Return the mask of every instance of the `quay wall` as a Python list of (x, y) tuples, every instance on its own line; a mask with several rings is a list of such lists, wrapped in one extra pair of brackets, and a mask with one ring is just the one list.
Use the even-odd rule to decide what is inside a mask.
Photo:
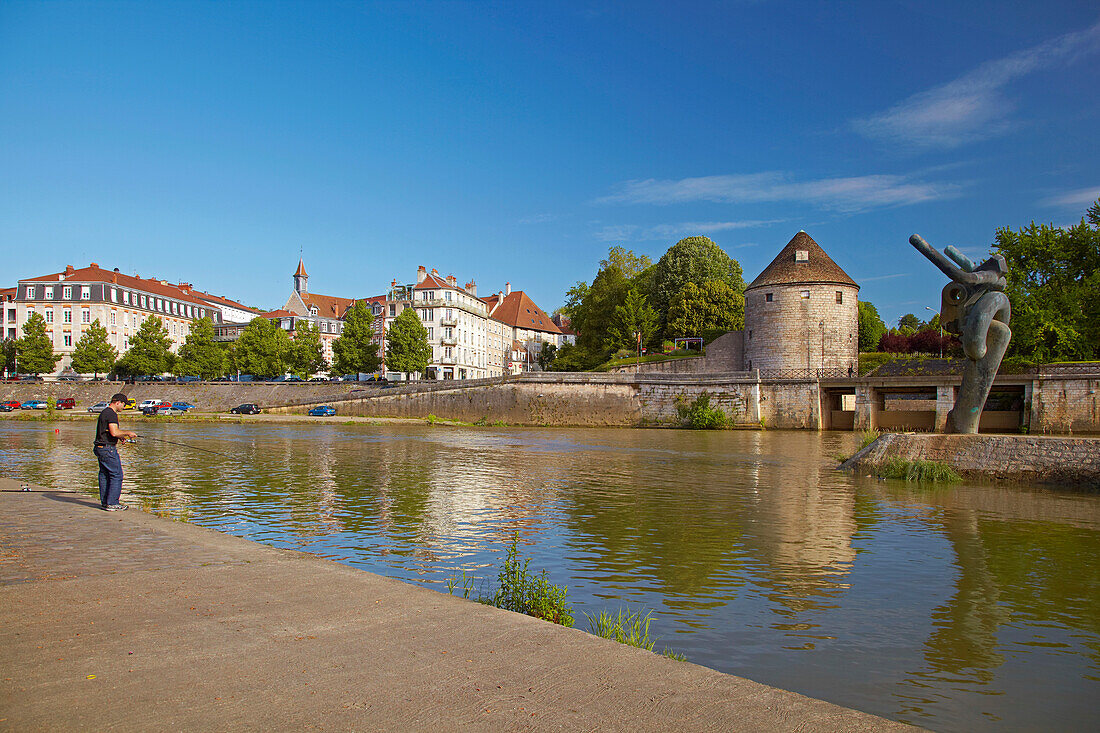
[(1059, 434), (1069, 433), (1100, 432), (1100, 379), (1094, 378), (1039, 378), (1033, 391), (1033, 423), (1042, 426), (1043, 432)]
[(881, 436), (842, 465), (845, 470), (866, 470), (895, 457), (911, 460), (928, 460), (946, 463), (964, 476), (1068, 485), (1087, 490), (1100, 490), (1100, 438), (1016, 435), (952, 435), (925, 433), (889, 433)]

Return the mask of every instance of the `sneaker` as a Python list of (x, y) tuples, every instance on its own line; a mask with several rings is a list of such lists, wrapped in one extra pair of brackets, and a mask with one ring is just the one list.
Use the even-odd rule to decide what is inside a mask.
[(129, 509), (128, 505), (120, 504), (116, 504), (114, 505), (108, 505), (106, 508), (107, 511), (121, 511)]

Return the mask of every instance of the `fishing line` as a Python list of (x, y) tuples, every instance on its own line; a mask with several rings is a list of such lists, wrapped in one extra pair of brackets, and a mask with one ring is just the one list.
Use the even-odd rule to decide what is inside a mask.
[(232, 459), (236, 459), (238, 457), (227, 454), (191, 445), (163, 439), (143, 435), (139, 435), (138, 440), (150, 440), (187, 448), (193, 450), (204, 452)]

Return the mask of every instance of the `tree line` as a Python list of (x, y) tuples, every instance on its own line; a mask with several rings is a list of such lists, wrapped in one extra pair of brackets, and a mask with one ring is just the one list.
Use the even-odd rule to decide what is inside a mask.
[[(304, 319), (298, 320), (293, 337), (266, 317), (254, 317), (235, 342), (216, 342), (213, 322), (208, 318), (196, 319), (177, 354), (171, 351), (172, 342), (163, 321), (157, 316), (147, 317), (131, 337), (128, 351), (120, 357), (116, 348), (109, 343), (107, 330), (96, 319), (84, 332), (72, 350), (71, 369), (82, 374), (112, 374), (122, 379), (150, 375), (173, 374), (210, 380), (238, 371), (259, 378), (270, 378), (290, 373), (304, 379), (319, 373), (338, 375), (376, 372), (382, 364), (374, 338), (374, 317), (368, 305), (358, 301), (346, 313), (341, 336), (333, 342), (333, 363), (326, 361), (318, 327)], [(23, 337), (4, 343), (4, 358), (10, 371), (28, 374), (52, 373), (63, 355), (55, 353), (43, 316), (34, 312), (23, 326)], [(426, 343), (427, 332), (413, 309), (405, 309), (392, 324), (387, 335), (387, 365), (394, 371), (423, 372), (431, 361), (431, 347)]]

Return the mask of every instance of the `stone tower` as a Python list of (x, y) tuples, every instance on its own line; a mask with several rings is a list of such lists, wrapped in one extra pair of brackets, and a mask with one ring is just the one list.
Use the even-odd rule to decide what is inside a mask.
[(745, 290), (744, 368), (768, 371), (802, 371), (835, 370), (843, 373), (858, 368), (858, 285), (824, 251), (808, 234), (801, 230)]
[(298, 293), (304, 293), (308, 292), (307, 289), (308, 275), (305, 270), (303, 261), (301, 257), (296, 271), (294, 275), (294, 290)]

